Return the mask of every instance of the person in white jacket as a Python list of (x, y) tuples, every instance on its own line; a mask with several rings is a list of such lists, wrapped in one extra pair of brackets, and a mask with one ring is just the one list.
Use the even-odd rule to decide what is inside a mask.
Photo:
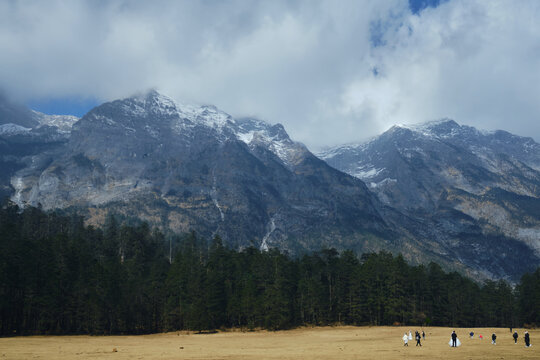
[(403, 337), (404, 338), (402, 338), (404, 342), (404, 346), (408, 346), (408, 337), (406, 333), (405, 332)]

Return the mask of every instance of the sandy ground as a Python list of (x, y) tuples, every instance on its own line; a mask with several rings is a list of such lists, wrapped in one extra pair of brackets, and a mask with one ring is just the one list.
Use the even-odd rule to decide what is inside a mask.
[[(476, 338), (470, 340), (468, 334), (472, 329), (455, 329), (463, 345), (458, 348), (450, 348), (448, 344), (452, 328), (425, 328), (426, 338), (421, 347), (415, 347), (415, 340), (411, 341), (408, 347), (404, 347), (401, 339), (404, 333), (410, 329), (414, 333), (415, 327), (323, 327), (321, 328), (304, 328), (287, 331), (273, 332), (260, 331), (256, 332), (243, 332), (237, 331), (206, 334), (171, 333), (139, 336), (43, 336), (0, 338), (0, 359), (181, 359), (375, 359), (379, 360), (398, 359), (540, 359), (540, 330), (530, 330), (532, 347), (525, 348), (523, 340), (523, 329), (517, 329), (519, 334), (518, 345), (515, 344), (508, 329), (473, 329)], [(491, 335), (494, 331), (497, 335), (497, 346), (491, 345)], [(484, 335), (484, 340), (479, 340), (478, 334)]]

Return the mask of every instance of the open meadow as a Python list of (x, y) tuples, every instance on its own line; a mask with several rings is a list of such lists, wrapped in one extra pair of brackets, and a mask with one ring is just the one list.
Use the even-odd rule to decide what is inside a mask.
[[(448, 344), (452, 328), (425, 327), (426, 339), (421, 347), (415, 347), (415, 341), (409, 341), (409, 347), (404, 347), (401, 339), (404, 333), (411, 329), (414, 337), (415, 327), (358, 327), (344, 326), (336, 327), (302, 328), (286, 331), (271, 332), (263, 331), (247, 332), (233, 331), (210, 334), (197, 334), (182, 332), (137, 336), (41, 336), (0, 338), (0, 359), (205, 359), (379, 359), (434, 359), (438, 358), (451, 359), (540, 359), (540, 330), (529, 330), (533, 347), (525, 348), (523, 340), (524, 329), (518, 329), (519, 338), (516, 346), (508, 329), (475, 328), (475, 339), (469, 339), (469, 328), (455, 329), (462, 343), (460, 348), (450, 348)], [(497, 346), (491, 345), (491, 335), (494, 331), (497, 335)], [(483, 340), (478, 338), (479, 333), (485, 336)]]

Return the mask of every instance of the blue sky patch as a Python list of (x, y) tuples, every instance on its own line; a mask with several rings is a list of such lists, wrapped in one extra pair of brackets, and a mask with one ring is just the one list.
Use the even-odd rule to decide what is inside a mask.
[(27, 106), (32, 109), (46, 114), (55, 115), (73, 115), (79, 117), (81, 117), (94, 107), (100, 104), (96, 98), (86, 98), (68, 97), (66, 98), (62, 98), (42, 100), (31, 101), (27, 103)]
[(418, 14), (419, 13), (423, 10), (428, 7), (430, 7), (434, 8), (447, 1), (449, 0), (409, 0), (409, 6), (411, 10), (414, 14)]

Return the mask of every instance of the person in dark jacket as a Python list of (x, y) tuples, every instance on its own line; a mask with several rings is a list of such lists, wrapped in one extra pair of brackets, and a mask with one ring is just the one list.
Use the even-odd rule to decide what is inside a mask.
[(452, 345), (450, 346), (454, 347), (457, 347), (457, 335), (454, 330), (451, 335)]
[(518, 334), (516, 330), (513, 335), (513, 336), (515, 343), (516, 344), (517, 344)]
[(421, 336), (419, 332), (417, 330), (415, 335), (416, 341), (416, 346), (422, 346), (420, 340), (421, 342)]
[(524, 338), (526, 348), (527, 347), (531, 346), (530, 343), (530, 339), (528, 331), (525, 331)]
[(492, 344), (495, 345), (496, 345), (496, 335), (494, 332), (492, 335)]

